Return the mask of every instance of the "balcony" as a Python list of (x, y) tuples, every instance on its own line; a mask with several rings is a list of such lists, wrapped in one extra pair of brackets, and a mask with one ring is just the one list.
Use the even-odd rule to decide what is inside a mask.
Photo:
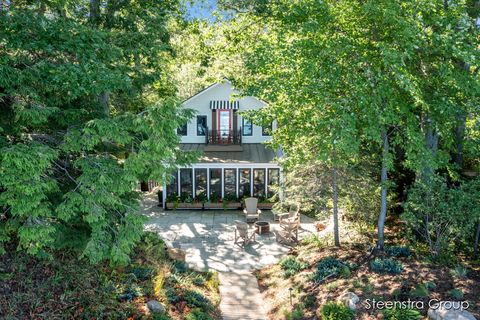
[(242, 145), (242, 140), (241, 130), (206, 130), (205, 143), (207, 145)]

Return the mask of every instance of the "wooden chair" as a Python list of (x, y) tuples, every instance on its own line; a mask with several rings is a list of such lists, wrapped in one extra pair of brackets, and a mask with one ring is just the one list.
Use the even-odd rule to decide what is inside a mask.
[(273, 212), (275, 221), (279, 221), (286, 218), (290, 218), (296, 216), (299, 212), (299, 205), (295, 203), (290, 205), (289, 210), (288, 212), (279, 212), (275, 211)]
[(240, 242), (243, 247), (244, 247), (250, 243), (250, 242), (255, 241), (255, 230), (252, 230), (251, 234), (249, 231), (249, 226), (247, 223), (237, 220), (235, 222), (235, 237), (234, 244), (239, 244), (239, 239), (243, 241)]
[(299, 212), (299, 206), (296, 204), (291, 205), (288, 213), (282, 214), (279, 215), (279, 224), (281, 228), (285, 231), (285, 236), (290, 238), (294, 240), (294, 241), (298, 241), (298, 231), (300, 228), (300, 218), (301, 216)]
[(252, 222), (259, 219), (260, 217), (261, 211), (257, 206), (258, 202), (258, 198), (250, 197), (245, 199), (244, 204), (245, 202), (245, 208), (243, 211), (245, 215), (247, 223)]

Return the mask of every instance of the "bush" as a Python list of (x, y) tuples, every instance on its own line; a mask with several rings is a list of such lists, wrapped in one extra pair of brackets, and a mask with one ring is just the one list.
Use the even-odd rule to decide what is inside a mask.
[(353, 311), (343, 304), (341, 303), (328, 302), (322, 306), (321, 311), (322, 320), (353, 320), (355, 315), (354, 311)]
[(424, 284), (419, 284), (421, 285), (417, 285), (414, 290), (411, 291), (410, 294), (412, 297), (419, 298), (427, 298), (430, 294), (430, 293), (426, 285)]
[(306, 308), (313, 308), (315, 306), (316, 302), (316, 296), (312, 294), (308, 294), (302, 297), (302, 302)]
[(291, 311), (285, 311), (284, 314), (286, 320), (300, 320), (304, 319), (304, 311), (302, 307), (303, 306), (297, 306)]
[(138, 280), (143, 281), (150, 279), (154, 274), (155, 273), (153, 268), (149, 267), (146, 267), (137, 265), (132, 268), (131, 269), (131, 273), (133, 273)]
[(204, 309), (210, 309), (212, 305), (209, 299), (202, 294), (196, 291), (190, 290), (183, 295), (183, 298), (189, 307), (194, 308), (196, 307)]
[(332, 257), (328, 257), (323, 259), (318, 262), (316, 270), (312, 276), (312, 281), (319, 283), (329, 276), (337, 277), (342, 271), (346, 267), (350, 267), (342, 261)]
[(185, 320), (213, 320), (213, 318), (211, 317), (206, 313), (202, 310), (198, 308), (194, 308), (185, 316)]
[(459, 289), (453, 289), (449, 291), (449, 295), (453, 298), (458, 300), (463, 299), (464, 295), (463, 291)]
[(378, 258), (375, 259), (375, 260), (371, 262), (371, 267), (372, 271), (379, 273), (399, 274), (404, 270), (403, 265), (399, 262), (391, 258), (382, 259)]
[(466, 278), (468, 273), (468, 269), (460, 264), (453, 269), (451, 271), (452, 276), (459, 278)]
[(308, 263), (303, 262), (299, 262), (294, 256), (287, 256), (287, 257), (281, 260), (279, 264), (283, 271), (283, 277), (288, 278), (307, 268), (308, 267)]
[(409, 247), (403, 246), (386, 246), (385, 249), (385, 253), (390, 256), (395, 257), (408, 257), (411, 255), (411, 251)]
[(408, 309), (395, 308), (391, 309), (387, 309), (383, 310), (384, 320), (418, 320), (422, 319), (422, 317), (419, 311), (412, 309)]

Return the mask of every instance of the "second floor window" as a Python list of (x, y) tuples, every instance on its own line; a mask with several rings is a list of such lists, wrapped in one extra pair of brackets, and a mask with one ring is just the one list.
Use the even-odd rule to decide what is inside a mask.
[(203, 115), (199, 115), (198, 117), (197, 115), (197, 136), (204, 136), (206, 135), (207, 125), (207, 116)]
[(270, 136), (272, 133), (272, 123), (270, 123), (270, 124), (266, 126), (262, 126), (262, 136)]
[(245, 136), (252, 136), (253, 134), (253, 126), (251, 121), (247, 119), (243, 118), (242, 119), (242, 135)]
[(187, 124), (184, 124), (184, 125), (178, 128), (177, 129), (177, 134), (182, 136), (186, 136), (187, 134)]

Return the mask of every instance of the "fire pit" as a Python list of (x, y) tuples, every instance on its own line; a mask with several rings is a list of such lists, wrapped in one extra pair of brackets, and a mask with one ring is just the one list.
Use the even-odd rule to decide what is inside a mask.
[(259, 221), (255, 222), (256, 233), (258, 234), (262, 234), (269, 233), (270, 231), (270, 226), (269, 222), (265, 221)]

